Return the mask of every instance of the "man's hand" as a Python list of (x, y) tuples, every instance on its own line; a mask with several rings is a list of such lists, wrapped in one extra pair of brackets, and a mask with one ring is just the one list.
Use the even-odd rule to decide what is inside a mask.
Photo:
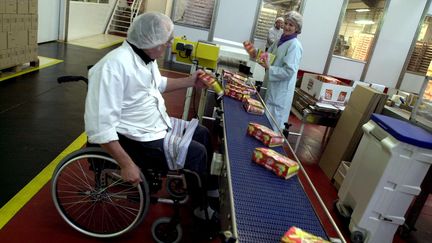
[(194, 86), (198, 88), (205, 88), (208, 86), (205, 83), (198, 78), (199, 75), (205, 73), (202, 69), (198, 69), (197, 71), (192, 74), (191, 78), (194, 82)]
[(138, 185), (138, 183), (142, 181), (140, 168), (134, 163), (131, 164), (126, 166), (127, 167), (121, 168), (121, 176), (123, 180), (128, 182), (134, 185), (134, 186)]

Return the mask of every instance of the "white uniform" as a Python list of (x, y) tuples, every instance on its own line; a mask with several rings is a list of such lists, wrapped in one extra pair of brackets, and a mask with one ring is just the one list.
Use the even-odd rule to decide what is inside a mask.
[[(303, 47), (297, 38), (290, 39), (278, 47), (276, 42), (270, 47), (268, 51), (276, 56), (274, 63), (268, 69), (265, 76), (265, 81), (267, 89), (265, 99), (266, 105), (277, 122), (277, 126), (283, 129), (284, 123), (288, 121), (292, 103), (299, 66), (302, 57)], [(278, 131), (278, 128), (272, 123), (273, 130)]]
[(274, 27), (274, 26), (269, 29), (267, 39), (266, 48), (268, 48), (275, 42), (279, 40), (283, 32), (283, 30), (281, 27), (279, 30)]
[(122, 45), (109, 53), (98, 62), (95, 66), (90, 69), (89, 74), (88, 92), (85, 107), (85, 130), (88, 136), (89, 142), (99, 144), (108, 142), (118, 140), (117, 132), (135, 141), (152, 141), (164, 138), (168, 129), (171, 125), (169, 117), (166, 111), (165, 103), (161, 93), (165, 90), (167, 83), (167, 78), (161, 76), (156, 61), (153, 61), (147, 64), (135, 53), (130, 45), (125, 41)]

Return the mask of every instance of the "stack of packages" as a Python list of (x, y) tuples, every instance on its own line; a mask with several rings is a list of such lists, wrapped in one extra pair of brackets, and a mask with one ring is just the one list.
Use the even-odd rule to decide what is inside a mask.
[(346, 85), (345, 83), (336, 78), (328, 76), (323, 75), (319, 75), (318, 74), (317, 79), (325, 83), (329, 83), (337, 85)]
[(241, 101), (245, 99), (250, 97), (250, 95), (255, 94), (256, 90), (251, 86), (249, 86), (246, 82), (247, 78), (237, 74), (232, 74), (231, 76), (228, 72), (224, 72), (224, 78), (227, 82), (225, 88), (225, 95)]
[(293, 226), (287, 231), (281, 239), (281, 243), (329, 243), (331, 242), (325, 240), (320, 237), (316, 236), (304, 231), (299, 228)]
[(37, 0), (0, 0), (0, 69), (4, 69), (14, 67), (16, 71), (19, 71), (23, 64), (30, 63), (33, 67), (39, 64), (37, 51), (38, 49), (37, 41), (38, 19), (37, 9), (38, 5)]
[(247, 84), (247, 78), (241, 75), (225, 70), (223, 70), (223, 79), (227, 81), (225, 88), (225, 95), (240, 100), (244, 102), (243, 106), (248, 113), (258, 115), (264, 115), (264, 108), (260, 101), (257, 100), (250, 97), (251, 94), (256, 94), (255, 88)]
[[(268, 148), (259, 147), (254, 150), (253, 154), (252, 159), (255, 163), (259, 164), (272, 171), (277, 175), (285, 179), (287, 179), (298, 173), (299, 165), (294, 161), (283, 155), (278, 153), (275, 151)], [(281, 146), (284, 140), (283, 136), (264, 126), (256, 123), (251, 122), (248, 126), (247, 132), (250, 136), (254, 137), (262, 142), (267, 146), (272, 147), (277, 146)]]

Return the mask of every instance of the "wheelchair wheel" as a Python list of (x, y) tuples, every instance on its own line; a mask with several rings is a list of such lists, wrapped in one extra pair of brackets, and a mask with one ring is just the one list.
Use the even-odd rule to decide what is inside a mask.
[(142, 174), (143, 181), (136, 186), (122, 180), (120, 174), (120, 169), (116, 161), (100, 148), (84, 148), (73, 153), (63, 159), (55, 169), (52, 180), (52, 197), (55, 205), (60, 214), (67, 223), (80, 232), (93, 237), (105, 238), (118, 236), (129, 231), (139, 224), (147, 212), (150, 202), (148, 184)]
[(171, 222), (172, 219), (168, 217), (164, 217), (157, 219), (152, 225), (152, 235), (155, 242), (160, 243), (179, 243), (182, 238), (183, 234), (182, 229), (179, 223), (175, 223)]

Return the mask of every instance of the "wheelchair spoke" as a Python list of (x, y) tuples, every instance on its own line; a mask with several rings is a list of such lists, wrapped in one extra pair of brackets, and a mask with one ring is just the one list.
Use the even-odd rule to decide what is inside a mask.
[(110, 237), (117, 236), (126, 232), (134, 227), (139, 222), (143, 219), (143, 215), (147, 212), (149, 201), (148, 186), (144, 183), (140, 183), (138, 187), (122, 180), (118, 164), (101, 150), (100, 152), (92, 148), (78, 151), (60, 163), (53, 178), (53, 189), (52, 193), (57, 208), (62, 216), (68, 223), (81, 232), (91, 236), (102, 237)]

